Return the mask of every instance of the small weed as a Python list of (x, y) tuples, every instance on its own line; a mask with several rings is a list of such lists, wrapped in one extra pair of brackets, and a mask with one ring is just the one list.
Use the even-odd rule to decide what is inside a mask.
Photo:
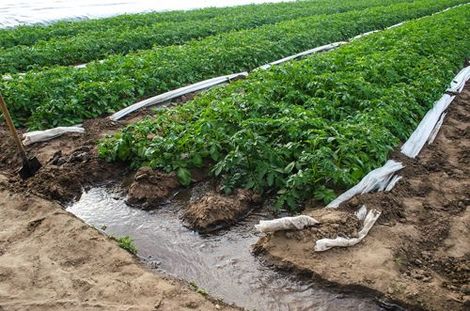
[(189, 284), (191, 289), (195, 291), (195, 292), (200, 294), (204, 296), (207, 296), (208, 294), (206, 290), (202, 288), (201, 288), (194, 282), (190, 282)]
[(128, 236), (123, 236), (125, 237), (117, 238), (114, 237), (114, 238), (118, 243), (120, 247), (124, 249), (133, 254), (135, 254), (137, 253), (137, 249), (132, 239)]

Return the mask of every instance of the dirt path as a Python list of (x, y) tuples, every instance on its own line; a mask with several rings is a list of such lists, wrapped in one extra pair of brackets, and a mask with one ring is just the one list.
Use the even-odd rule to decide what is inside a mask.
[(191, 290), (181, 282), (169, 279), (149, 270), (138, 262), (136, 258), (120, 248), (115, 242), (67, 212), (59, 205), (30, 194), (14, 194), (6, 189), (7, 178), (0, 174), (0, 310), (154, 310), (235, 310), (220, 303), (212, 302)]
[[(376, 193), (358, 196), (332, 213), (327, 213), (323, 210), (311, 209), (304, 212), (318, 218), (323, 223), (318, 227), (296, 232), (279, 232), (261, 239), (255, 249), (278, 266), (296, 271), (345, 288), (365, 290), (401, 303), (413, 309), (442, 310), (470, 310), (470, 111), (470, 86), (465, 91), (451, 106), (443, 127), (433, 144), (425, 148), (416, 160), (411, 160), (396, 153), (392, 158), (403, 161), (406, 167), (402, 172), (403, 178), (390, 193)], [(314, 240), (324, 237), (333, 238), (340, 234), (351, 235), (357, 234), (358, 223), (344, 221), (363, 204), (370, 208), (378, 208), (383, 212), (378, 222), (363, 242), (352, 248), (334, 249), (321, 253), (313, 252)]]

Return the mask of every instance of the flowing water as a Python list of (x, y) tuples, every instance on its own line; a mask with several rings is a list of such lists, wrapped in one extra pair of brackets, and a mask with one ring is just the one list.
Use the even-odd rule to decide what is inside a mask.
[(252, 245), (257, 241), (259, 234), (255, 232), (253, 225), (261, 219), (267, 219), (268, 215), (257, 213), (252, 214), (240, 223), (232, 228), (209, 235), (201, 235), (184, 227), (179, 218), (179, 214), (187, 199), (174, 198), (157, 210), (147, 211), (127, 206), (122, 195), (112, 189), (104, 188), (94, 188), (83, 194), (80, 200), (68, 208), (69, 211), (96, 228), (103, 228), (107, 234), (118, 237), (129, 235), (133, 239), (138, 249), (138, 255), (149, 261), (161, 271), (189, 282), (193, 282), (213, 296), (223, 300), (251, 310), (378, 310), (378, 307), (371, 298), (362, 298), (346, 295), (294, 277), (282, 272), (278, 272), (260, 262), (250, 251)]

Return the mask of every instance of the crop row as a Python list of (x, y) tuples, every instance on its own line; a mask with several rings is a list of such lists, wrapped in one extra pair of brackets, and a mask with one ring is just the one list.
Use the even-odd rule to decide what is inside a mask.
[(432, 0), (422, 0), (410, 4), (406, 3), (336, 14), (303, 18), (260, 27), (253, 30), (227, 33), (223, 35), (210, 37), (180, 46), (173, 46), (121, 56), (110, 57), (104, 63), (92, 62), (86, 68), (79, 70), (69, 67), (58, 67), (42, 71), (31, 71), (24, 75), (13, 75), (12, 79), (3, 81), (2, 92), (10, 106), (16, 123), (36, 129), (73, 124), (114, 111), (141, 99), (215, 76), (253, 69), (260, 65), (303, 50), (328, 43), (346, 39), (361, 33), (391, 25), (404, 20), (433, 13), (461, 1), (455, 0), (448, 0), (436, 2)]
[(101, 32), (111, 30), (129, 30), (140, 27), (146, 26), (150, 26), (156, 23), (178, 23), (192, 21), (200, 21), (225, 16), (261, 15), (263, 14), (270, 15), (279, 13), (285, 14), (291, 11), (295, 14), (299, 14), (302, 10), (306, 10), (308, 15), (313, 10), (317, 14), (348, 10), (366, 1), (367, 0), (309, 0), (305, 1), (282, 3), (270, 3), (258, 5), (249, 5), (221, 8), (209, 8), (187, 11), (180, 11), (160, 12), (133, 14), (128, 14), (102, 19), (94, 19), (78, 21), (61, 21), (48, 25), (37, 25), (23, 26), (7, 29), (0, 29), (0, 47), (7, 48), (19, 45), (32, 45), (39, 41), (58, 37), (65, 38), (81, 34), (89, 34), (93, 35), (97, 32)]
[(100, 146), (100, 155), (112, 161), (120, 160), (130, 162), (133, 167), (147, 165), (167, 171), (175, 171), (181, 183), (187, 186), (191, 181), (190, 169), (208, 165), (212, 174), (219, 177), (227, 193), (240, 186), (277, 197), (276, 206), (294, 208), (305, 199), (313, 197), (319, 200), (329, 201), (335, 196), (335, 190), (348, 188), (359, 181), (366, 173), (384, 163), (390, 151), (409, 136), (425, 113), (445, 90), (453, 76), (463, 65), (470, 52), (470, 11), (468, 5), (426, 18), (355, 41), (332, 52), (316, 55), (304, 60), (257, 72), (224, 88), (214, 89), (179, 107), (159, 111), (156, 116), (129, 126), (113, 137), (106, 139)]
[(222, 13), (215, 18), (174, 22), (158, 23), (131, 28), (115, 27), (104, 31), (86, 32), (67, 38), (53, 38), (47, 41), (42, 41), (30, 46), (17, 46), (5, 49), (0, 49), (0, 74), (9, 73), (24, 72), (33, 68), (58, 65), (74, 65), (104, 58), (114, 54), (125, 54), (133, 51), (151, 48), (157, 46), (179, 45), (194, 39), (200, 39), (205, 37), (230, 31), (255, 28), (267, 24), (273, 24), (281, 21), (294, 19), (302, 17), (349, 10), (388, 5), (393, 3), (408, 2), (410, 0), (350, 0), (332, 3), (326, 0), (319, 1), (297, 2), (288, 6), (284, 4), (277, 6), (251, 6), (228, 13)]

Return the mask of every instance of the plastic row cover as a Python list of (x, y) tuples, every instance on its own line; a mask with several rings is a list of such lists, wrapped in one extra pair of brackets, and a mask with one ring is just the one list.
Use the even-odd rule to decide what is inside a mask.
[(292, 217), (285, 217), (277, 219), (265, 221), (266, 220), (261, 220), (259, 224), (254, 226), (259, 232), (263, 232), (265, 233), (270, 232), (274, 232), (284, 230), (294, 230), (292, 229), (300, 230), (309, 227), (313, 226), (319, 223), (318, 221), (313, 218), (309, 216), (303, 215)]
[(81, 133), (81, 134), (85, 133), (85, 129), (79, 125), (69, 127), (59, 127), (42, 131), (34, 131), (23, 134), (23, 144), (27, 146), (28, 145), (39, 142), (47, 141), (60, 136), (67, 133)]
[(154, 105), (165, 102), (178, 97), (191, 93), (209, 88), (213, 86), (228, 82), (231, 80), (238, 78), (246, 77), (249, 74), (246, 72), (239, 73), (223, 76), (210, 79), (187, 86), (176, 89), (153, 97), (134, 104), (123, 109), (117, 112), (110, 116), (110, 120), (116, 121), (133, 112), (142, 108)]
[[(370, 192), (375, 190), (380, 191), (384, 191), (391, 182), (395, 173), (400, 170), (404, 167), (402, 163), (390, 160), (385, 163), (385, 165), (368, 173), (358, 184), (342, 194), (335, 199), (326, 206), (328, 208), (336, 208), (342, 203), (349, 200), (353, 197), (358, 194), (362, 194)], [(398, 180), (394, 180), (394, 181), (390, 189), (390, 191)]]
[(411, 158), (415, 158), (419, 153), (426, 143), (430, 137), (440, 119), (443, 112), (444, 112), (455, 97), (447, 94), (444, 94), (441, 99), (436, 102), (431, 110), (429, 110), (410, 137), (401, 148), (401, 152), (407, 156)]
[[(381, 212), (376, 210), (370, 210), (366, 215), (363, 224), (363, 228), (359, 232), (357, 238), (352, 238), (338, 237), (334, 239), (321, 239), (316, 241), (314, 249), (317, 252), (325, 251), (334, 247), (347, 247), (352, 246), (357, 244), (365, 238), (381, 214)], [(361, 212), (357, 214), (359, 219), (363, 214), (365, 209), (365, 205), (358, 211)]]
[(459, 72), (455, 77), (451, 83), (449, 89), (448, 87), (447, 92), (456, 93), (461, 93), (464, 87), (466, 82), (470, 79), (470, 65)]
[[(402, 153), (414, 159), (419, 153), (427, 141), (429, 145), (434, 141), (443, 123), (446, 114), (444, 112), (456, 96), (444, 94), (439, 101), (436, 102), (433, 107), (425, 116), (421, 122), (405, 144), (401, 148)], [(451, 83), (449, 88), (446, 91), (453, 94), (460, 94), (464, 88), (466, 83), (470, 78), (470, 65), (460, 71), (454, 78)]]

